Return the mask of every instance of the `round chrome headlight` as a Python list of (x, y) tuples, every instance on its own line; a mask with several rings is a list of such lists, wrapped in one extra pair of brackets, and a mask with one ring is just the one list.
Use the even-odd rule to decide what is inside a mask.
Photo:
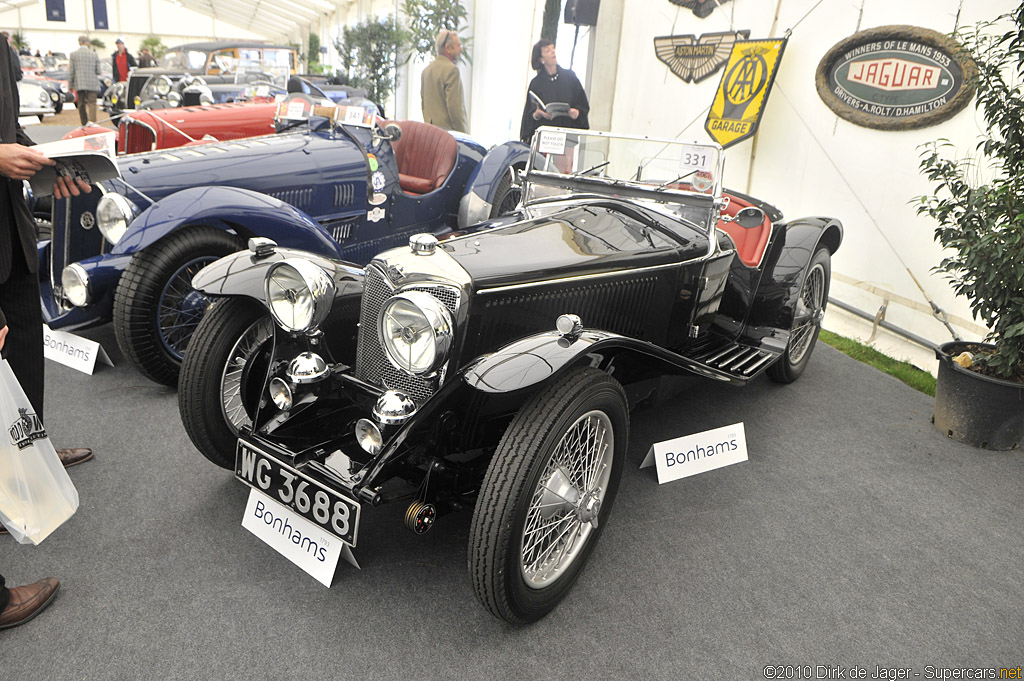
[(61, 82), (59, 86), (60, 89), (62, 93), (66, 93), (69, 91), (68, 84), (64, 82)]
[(111, 244), (116, 244), (124, 235), (128, 226), (137, 213), (136, 207), (123, 196), (115, 193), (108, 193), (99, 202), (96, 213), (97, 224), (104, 238)]
[(44, 89), (40, 89), (38, 96), (39, 101), (44, 104), (48, 102), (50, 98), (48, 92)]
[(393, 296), (381, 310), (379, 322), (379, 335), (390, 361), (399, 369), (415, 375), (424, 375), (434, 373), (446, 360), (453, 336), (453, 325), (449, 311), (438, 299), (423, 291), (409, 291)]
[(50, 99), (55, 103), (60, 99), (60, 95), (55, 91), (50, 91)]
[(316, 330), (326, 317), (333, 303), (335, 288), (334, 280), (319, 266), (306, 260), (298, 259), (287, 259), (270, 266), (265, 281), (266, 299), (274, 319), (283, 328), (294, 333), (306, 333)]
[(166, 96), (170, 93), (172, 86), (170, 79), (165, 76), (161, 76), (156, 79), (153, 87), (157, 94), (161, 96)]
[(168, 101), (171, 107), (177, 107), (181, 105), (182, 101), (182, 95), (176, 92), (171, 92), (168, 96)]
[(214, 101), (211, 95), (205, 92), (202, 92), (199, 97), (200, 105), (206, 106), (213, 105)]
[(61, 282), (64, 294), (68, 301), (77, 307), (85, 306), (89, 301), (89, 286), (88, 277), (84, 269), (78, 263), (74, 263), (62, 269)]

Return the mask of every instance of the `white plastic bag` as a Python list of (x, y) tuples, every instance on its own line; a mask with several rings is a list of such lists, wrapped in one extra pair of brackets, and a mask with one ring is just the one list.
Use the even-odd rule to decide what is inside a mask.
[(78, 493), (61, 463), (41, 423), (15, 376), (6, 359), (0, 362), (0, 476), (0, 521), (19, 543), (38, 544), (76, 512), (79, 502)]

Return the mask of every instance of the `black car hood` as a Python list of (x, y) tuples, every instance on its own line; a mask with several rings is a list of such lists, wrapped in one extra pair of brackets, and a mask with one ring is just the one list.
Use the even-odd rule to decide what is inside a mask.
[(707, 236), (673, 220), (666, 230), (664, 223), (671, 219), (661, 216), (657, 219), (643, 211), (613, 202), (595, 201), (571, 206), (543, 216), (480, 232), (443, 243), (442, 247), (457, 260), (472, 277), (476, 289), (625, 269), (663, 265), (701, 256), (708, 251)]

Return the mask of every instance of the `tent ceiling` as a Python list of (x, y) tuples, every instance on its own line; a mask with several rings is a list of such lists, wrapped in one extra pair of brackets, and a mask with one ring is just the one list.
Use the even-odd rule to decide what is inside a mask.
[(4, 11), (37, 2), (39, 0), (0, 0), (0, 11)]
[[(322, 17), (331, 15), (342, 6), (350, 5), (349, 0), (178, 0), (174, 3), (200, 13), (269, 37), (275, 37), (287, 35), (295, 30), (318, 24)], [(0, 2), (18, 2), (22, 0), (0, 0)]]

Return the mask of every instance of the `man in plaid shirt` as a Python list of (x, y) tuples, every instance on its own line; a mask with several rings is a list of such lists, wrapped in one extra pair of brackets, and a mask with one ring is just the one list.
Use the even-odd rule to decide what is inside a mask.
[(80, 47), (69, 55), (70, 67), (69, 79), (71, 88), (77, 92), (77, 107), (81, 124), (85, 125), (89, 120), (95, 122), (97, 118), (97, 96), (100, 85), (99, 77), (101, 69), (98, 55), (89, 47), (90, 41), (87, 36), (81, 35), (78, 40)]

